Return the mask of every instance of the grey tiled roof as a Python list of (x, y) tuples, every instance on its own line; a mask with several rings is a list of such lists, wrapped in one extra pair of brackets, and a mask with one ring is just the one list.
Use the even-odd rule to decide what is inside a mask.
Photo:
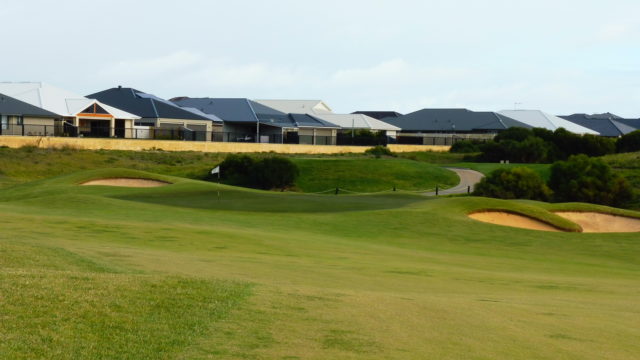
[(0, 93), (0, 115), (32, 116), (35, 117), (49, 117), (58, 118), (61, 116), (52, 112), (30, 104)]
[(516, 127), (531, 128), (531, 126), (505, 116), (492, 112), (476, 112), (465, 109), (423, 109), (418, 111), (398, 117), (383, 118), (383, 121), (399, 127), (404, 131), (437, 132), (442, 132), (461, 131), (465, 132), (478, 131), (496, 131), (503, 130), (510, 127)]

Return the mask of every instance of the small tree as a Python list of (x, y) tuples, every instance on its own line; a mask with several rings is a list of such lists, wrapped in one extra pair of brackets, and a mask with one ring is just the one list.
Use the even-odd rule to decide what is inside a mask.
[(279, 156), (271, 156), (259, 159), (246, 155), (241, 155), (229, 154), (220, 165), (222, 177), (226, 183), (233, 185), (249, 187), (268, 190), (269, 189), (284, 189), (289, 186), (293, 185), (299, 173), (297, 166), (290, 159)]
[(499, 169), (492, 172), (478, 183), (475, 188), (474, 195), (506, 199), (526, 199), (546, 201), (550, 199), (552, 193), (543, 180), (537, 173), (530, 169), (521, 167), (510, 169)]
[(452, 153), (476, 153), (481, 151), (481, 143), (477, 141), (469, 140), (458, 140), (451, 146), (450, 151)]
[(586, 202), (606, 205), (617, 206), (631, 200), (633, 196), (632, 188), (625, 178), (612, 172), (610, 167), (600, 159), (586, 156), (581, 154), (572, 156), (566, 161), (560, 161), (553, 164), (551, 168), (551, 175), (548, 186), (554, 191), (556, 200), (562, 202), (571, 201)]
[(378, 145), (376, 146), (365, 150), (365, 154), (372, 155), (373, 155), (377, 158), (379, 158), (382, 156), (397, 156), (387, 147), (382, 145)]
[(627, 152), (631, 152), (640, 151), (640, 130), (637, 130), (622, 136), (619, 138), (616, 144), (616, 149), (618, 153)]

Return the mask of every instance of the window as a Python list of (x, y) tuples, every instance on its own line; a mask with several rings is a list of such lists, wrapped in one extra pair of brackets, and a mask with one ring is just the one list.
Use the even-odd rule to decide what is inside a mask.
[(1, 130), (8, 130), (8, 119), (6, 115), (3, 115), (0, 117), (1, 121), (0, 119), (1, 126)]

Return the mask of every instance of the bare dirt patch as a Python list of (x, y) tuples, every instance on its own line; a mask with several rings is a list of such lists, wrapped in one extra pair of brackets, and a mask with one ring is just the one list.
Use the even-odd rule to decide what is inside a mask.
[(478, 212), (467, 215), (472, 219), (492, 224), (534, 230), (560, 232), (561, 230), (553, 226), (538, 220), (528, 217), (511, 213), (498, 211), (485, 211), (483, 212)]
[(581, 226), (584, 233), (601, 233), (624, 232), (640, 232), (640, 219), (593, 212), (554, 212), (559, 216), (563, 217)]
[(108, 178), (104, 179), (98, 179), (85, 182), (79, 185), (85, 186), (90, 185), (114, 186), (121, 187), (127, 187), (144, 188), (165, 186), (171, 184), (166, 182), (155, 180), (147, 179), (125, 178)]

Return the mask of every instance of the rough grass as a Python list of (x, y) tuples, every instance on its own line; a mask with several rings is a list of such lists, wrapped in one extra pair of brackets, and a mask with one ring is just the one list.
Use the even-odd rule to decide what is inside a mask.
[[(584, 204), (551, 205), (527, 201), (507, 201), (472, 197), (435, 199), (392, 193), (381, 196), (326, 196), (260, 192), (183, 179), (163, 188), (139, 189), (75, 186), (76, 180), (89, 175), (81, 173), (4, 189), (0, 195), (0, 244), (4, 245), (0, 263), (0, 317), (2, 358), (41, 358), (49, 354), (72, 358), (297, 359), (498, 359), (636, 359), (640, 354), (638, 321), (640, 289), (637, 234), (601, 234), (549, 233), (491, 225), (468, 219), (466, 213), (486, 208), (527, 211), (533, 216), (548, 216), (544, 209), (604, 209)], [(242, 301), (248, 283), (254, 284), (251, 296)], [(90, 175), (117, 174), (119, 170), (100, 170)]]

